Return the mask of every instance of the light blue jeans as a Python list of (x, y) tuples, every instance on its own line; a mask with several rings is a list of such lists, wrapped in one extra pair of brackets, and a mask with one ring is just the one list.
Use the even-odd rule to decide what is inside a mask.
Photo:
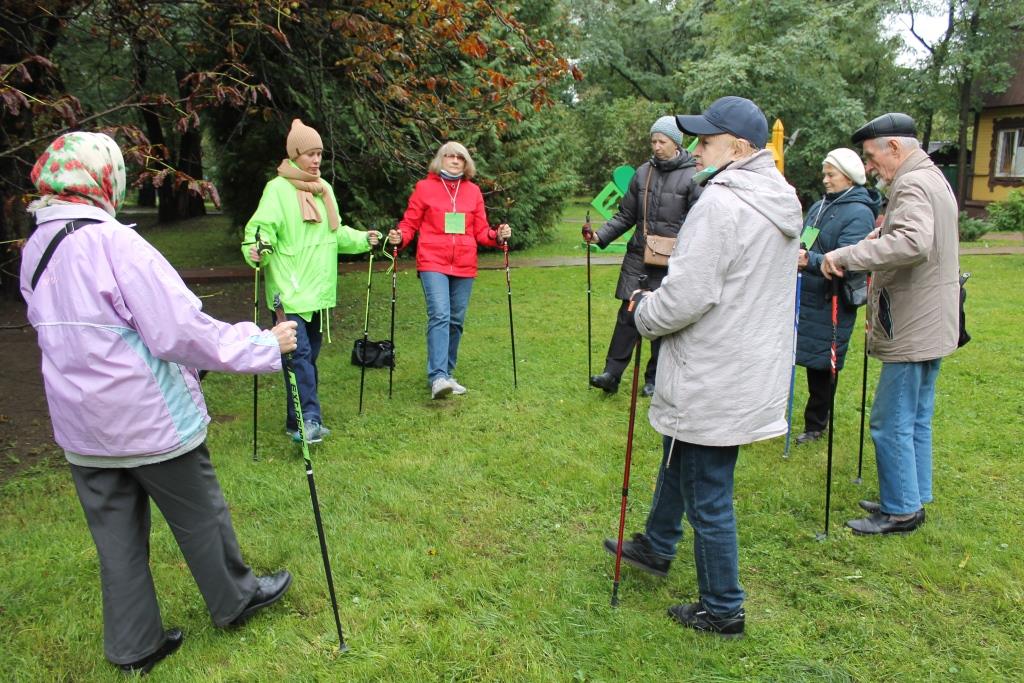
[(682, 519), (684, 512), (693, 531), (694, 560), (700, 596), (706, 607), (719, 616), (730, 616), (742, 607), (745, 595), (739, 581), (737, 529), (733, 505), (734, 472), (739, 450), (739, 446), (723, 447), (704, 446), (678, 441), (663, 435), (663, 458), (645, 531), (653, 553), (666, 559), (674, 559), (677, 545), (683, 536)]
[(427, 367), (428, 381), (432, 382), (441, 377), (451, 377), (457, 362), (458, 351), (474, 278), (457, 277), (435, 272), (421, 271), (419, 274), (423, 289), (427, 308)]
[(875, 446), (881, 508), (885, 514), (902, 515), (913, 513), (932, 500), (932, 418), (934, 409), (935, 389), (941, 358), (927, 361), (883, 363), (870, 418), (870, 431)]

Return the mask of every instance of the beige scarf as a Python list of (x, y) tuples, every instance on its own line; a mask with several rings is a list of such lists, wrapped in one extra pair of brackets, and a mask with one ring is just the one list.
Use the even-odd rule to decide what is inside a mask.
[(321, 195), (328, 212), (328, 223), (331, 230), (336, 231), (340, 225), (340, 218), (332, 196), (326, 189), (326, 183), (318, 176), (299, 169), (289, 159), (284, 159), (277, 169), (278, 175), (288, 180), (297, 189), (297, 196), (303, 221), (317, 223), (321, 222), (322, 218), (313, 199), (313, 195)]

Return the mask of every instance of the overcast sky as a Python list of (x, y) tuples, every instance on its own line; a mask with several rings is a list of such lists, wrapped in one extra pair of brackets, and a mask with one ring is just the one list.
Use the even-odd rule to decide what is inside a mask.
[[(897, 60), (903, 65), (911, 65), (927, 54), (916, 38), (909, 32), (910, 22), (910, 14), (899, 14), (894, 17), (889, 26), (892, 33), (900, 34), (908, 50)], [(930, 43), (941, 37), (946, 28), (948, 20), (945, 16), (935, 17), (916, 13), (914, 19), (915, 32)]]

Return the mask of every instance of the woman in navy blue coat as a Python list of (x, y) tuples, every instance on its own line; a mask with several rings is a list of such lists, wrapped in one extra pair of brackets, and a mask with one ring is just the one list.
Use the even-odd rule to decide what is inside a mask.
[[(820, 267), (824, 254), (840, 247), (860, 242), (873, 228), (882, 203), (879, 192), (865, 188), (865, 170), (859, 156), (853, 149), (841, 148), (829, 152), (822, 165), (823, 183), (827, 194), (810, 208), (805, 219), (805, 235), (817, 235), (809, 248), (800, 250), (798, 265), (802, 272), (802, 281), (796, 363), (806, 368), (809, 397), (804, 413), (805, 429), (795, 440), (798, 445), (814, 441), (821, 437), (828, 423), (831, 395), (830, 353), (832, 338), (830, 282), (821, 275)], [(856, 318), (856, 308), (846, 306), (840, 296), (837, 336), (837, 373), (842, 367)]]

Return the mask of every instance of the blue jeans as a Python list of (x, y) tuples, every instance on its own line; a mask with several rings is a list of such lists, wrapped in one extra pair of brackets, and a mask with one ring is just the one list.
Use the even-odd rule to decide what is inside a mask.
[(694, 560), (700, 596), (706, 607), (719, 616), (730, 616), (742, 607), (745, 595), (739, 580), (737, 529), (733, 503), (734, 470), (739, 450), (739, 446), (717, 447), (691, 444), (663, 436), (664, 454), (645, 531), (654, 554), (672, 560), (676, 553), (676, 546), (683, 536), (682, 519), (684, 512), (693, 531)]
[(932, 419), (934, 408), (936, 382), (940, 367), (941, 358), (927, 361), (883, 363), (870, 418), (870, 429), (876, 452), (876, 462), (882, 511), (888, 514), (901, 515), (913, 513), (932, 500)]
[(427, 368), (428, 380), (432, 382), (441, 377), (451, 377), (457, 362), (458, 350), (474, 279), (451, 276), (436, 272), (422, 271), (419, 274), (423, 288), (427, 309)]
[[(296, 336), (297, 348), (292, 354), (292, 367), (296, 378), (304, 421), (311, 420), (323, 423), (317, 391), (318, 383), (318, 372), (316, 364), (322, 343), (321, 314), (314, 313), (309, 323), (296, 314), (287, 314), (286, 319), (297, 322)], [(291, 391), (285, 370), (286, 400), (286, 429), (293, 431), (298, 429)]]

